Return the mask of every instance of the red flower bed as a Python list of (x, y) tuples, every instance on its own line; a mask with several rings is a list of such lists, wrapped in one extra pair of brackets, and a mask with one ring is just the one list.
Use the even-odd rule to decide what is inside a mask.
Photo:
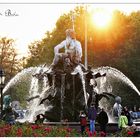
[(131, 136), (135, 133), (134, 132), (128, 131), (127, 134)]
[[(25, 123), (26, 124), (23, 124), (9, 125), (2, 123), (0, 123), (0, 137), (81, 137), (81, 132), (78, 130), (67, 127), (61, 126), (57, 126), (53, 127), (44, 125), (43, 124), (41, 125), (37, 124), (39, 125), (33, 124), (33, 125)], [(83, 136), (88, 137), (105, 137), (107, 133), (101, 132), (94, 131), (94, 133), (90, 132), (89, 128), (87, 127), (85, 131)], [(125, 129), (116, 134), (116, 136), (126, 137), (124, 136), (131, 137), (134, 135), (134, 132), (128, 131)], [(110, 134), (110, 136), (114, 136), (115, 137), (115, 134)]]

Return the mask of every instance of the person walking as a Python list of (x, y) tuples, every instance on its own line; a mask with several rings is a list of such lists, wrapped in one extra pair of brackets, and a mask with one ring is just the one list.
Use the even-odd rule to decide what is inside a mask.
[(92, 102), (91, 105), (88, 111), (88, 118), (90, 121), (90, 132), (93, 133), (94, 133), (95, 129), (95, 121), (97, 116), (97, 112), (94, 104)]
[(98, 122), (100, 125), (100, 127), (101, 131), (105, 133), (106, 135), (106, 127), (108, 123), (108, 116), (104, 109), (102, 108), (100, 113), (99, 114), (97, 118), (98, 118)]
[(80, 119), (81, 131), (82, 137), (84, 134), (85, 129), (87, 125), (86, 113), (85, 115), (84, 111), (80, 111), (80, 116), (79, 114)]

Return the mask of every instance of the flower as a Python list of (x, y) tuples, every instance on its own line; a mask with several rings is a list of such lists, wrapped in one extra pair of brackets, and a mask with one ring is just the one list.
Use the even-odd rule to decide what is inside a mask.
[(44, 129), (47, 133), (51, 132), (52, 129), (49, 127)]
[(102, 131), (101, 130), (100, 135), (101, 137), (105, 137), (106, 135), (106, 133)]
[(96, 131), (94, 131), (93, 134), (93, 136), (96, 136)]
[(17, 136), (22, 137), (23, 133), (21, 128), (18, 128), (17, 133), (16, 132)]
[(6, 127), (4, 128), (3, 128), (6, 134), (8, 134), (11, 130), (11, 128), (10, 127)]
[(68, 132), (71, 132), (72, 130), (72, 128), (66, 128), (67, 133)]
[(4, 129), (0, 129), (0, 137), (5, 137), (6, 134), (5, 133)]
[(86, 132), (89, 132), (89, 128), (87, 126), (86, 128)]
[(34, 130), (40, 128), (38, 125), (33, 125), (30, 127)]
[(133, 135), (134, 133), (135, 132), (128, 131), (127, 134), (129, 135)]
[(90, 130), (88, 133), (89, 138), (90, 137), (92, 137), (92, 132)]

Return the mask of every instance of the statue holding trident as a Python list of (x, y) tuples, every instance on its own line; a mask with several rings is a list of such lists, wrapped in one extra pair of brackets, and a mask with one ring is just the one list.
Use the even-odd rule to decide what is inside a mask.
[[(54, 52), (55, 54), (54, 59), (50, 67), (48, 72), (47, 73), (51, 72), (53, 69), (56, 64), (57, 66), (58, 61), (61, 60), (65, 61), (68, 64), (74, 66), (72, 65), (76, 65), (80, 64), (82, 55), (82, 49), (81, 44), (80, 42), (76, 40), (76, 34), (74, 30), (72, 29), (67, 29), (66, 32), (66, 39), (56, 46), (55, 45)], [(59, 50), (62, 48), (66, 49), (65, 50), (65, 52), (63, 53), (59, 53)]]
[[(54, 48), (55, 57), (54, 58), (52, 65), (50, 67), (50, 72), (56, 64), (57, 64), (60, 59), (64, 59), (62, 60), (68, 64), (66, 65), (70, 65), (71, 63), (72, 68), (74, 64), (78, 65), (81, 61), (82, 53), (82, 49), (81, 44), (80, 42), (76, 40), (76, 35), (74, 25), (74, 23), (75, 17), (73, 13), (71, 17), (72, 23), (72, 29), (67, 29), (66, 32), (66, 40), (63, 41)], [(65, 53), (59, 53), (59, 51), (62, 47), (63, 48), (65, 49)], [(82, 67), (84, 66), (82, 65), (81, 65)]]

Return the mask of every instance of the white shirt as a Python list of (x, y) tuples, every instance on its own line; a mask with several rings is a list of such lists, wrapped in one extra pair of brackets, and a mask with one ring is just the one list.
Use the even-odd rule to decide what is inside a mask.
[(74, 39), (72, 39), (70, 43), (70, 47), (68, 49), (67, 46), (66, 42), (67, 44), (66, 40), (62, 41), (61, 43), (56, 46), (55, 45), (54, 52), (55, 54), (59, 53), (59, 49), (64, 48), (65, 48), (65, 52), (66, 54), (69, 50), (70, 51), (74, 49), (75, 50), (77, 55), (79, 55), (80, 59), (82, 56), (82, 50), (81, 43), (78, 41)]

